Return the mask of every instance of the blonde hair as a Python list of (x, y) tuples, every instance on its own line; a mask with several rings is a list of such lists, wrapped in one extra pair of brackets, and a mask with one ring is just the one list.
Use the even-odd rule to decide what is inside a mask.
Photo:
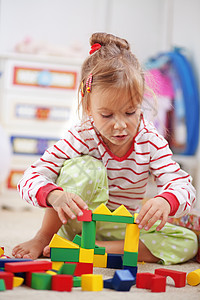
[(96, 88), (104, 90), (111, 88), (124, 89), (129, 93), (135, 104), (141, 104), (142, 102), (144, 91), (144, 75), (141, 67), (135, 55), (131, 52), (129, 43), (124, 39), (115, 36), (111, 34), (101, 33), (93, 33), (90, 39), (90, 44), (91, 46), (97, 43), (101, 44), (101, 48), (96, 51), (85, 60), (82, 66), (79, 90), (82, 90), (82, 99), (79, 98), (79, 108), (82, 107), (82, 117), (86, 116), (90, 98), (90, 93), (87, 93), (86, 88), (86, 83), (90, 74), (92, 74), (91, 94)]

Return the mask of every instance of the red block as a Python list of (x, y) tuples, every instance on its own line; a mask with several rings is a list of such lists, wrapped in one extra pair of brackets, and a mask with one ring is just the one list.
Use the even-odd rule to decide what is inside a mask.
[(71, 275), (54, 275), (56, 276), (52, 276), (52, 290), (57, 291), (66, 291), (70, 292), (72, 290), (73, 284), (73, 276)]
[[(24, 284), (27, 286), (31, 287), (32, 273), (34, 272), (26, 272), (25, 276), (25, 280)], [(44, 273), (42, 270), (41, 273)], [(39, 273), (39, 272), (40, 271), (36, 272)]]
[(5, 283), (6, 289), (13, 289), (13, 277), (14, 277), (13, 273), (9, 272), (0, 272), (0, 279), (4, 279)]
[(154, 277), (154, 274), (150, 273), (137, 273), (136, 278), (136, 286), (137, 288), (150, 289), (151, 287), (151, 278)]
[(82, 210), (83, 214), (82, 216), (77, 216), (77, 220), (80, 221), (88, 221), (88, 222), (92, 221), (92, 211), (87, 209), (88, 210)]
[(151, 278), (151, 292), (165, 292), (166, 290), (166, 278), (165, 276), (155, 275)]
[(5, 266), (5, 271), (14, 272), (12, 273), (25, 272), (30, 272), (43, 271), (48, 270), (52, 268), (52, 262), (48, 261), (29, 261), (27, 262), (6, 263)]
[(86, 263), (78, 262), (74, 273), (74, 276), (81, 276), (83, 274), (93, 274), (93, 263)]
[(162, 268), (160, 268), (155, 270), (155, 274), (161, 275), (167, 277), (167, 276), (171, 277), (174, 281), (175, 285), (175, 287), (184, 287), (186, 284), (186, 274), (188, 273), (184, 272), (178, 271)]

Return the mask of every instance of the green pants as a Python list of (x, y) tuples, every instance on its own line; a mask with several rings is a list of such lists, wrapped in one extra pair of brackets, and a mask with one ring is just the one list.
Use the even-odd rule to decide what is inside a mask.
[[(102, 203), (106, 204), (108, 200), (108, 184), (106, 168), (103, 166), (102, 162), (90, 156), (83, 156), (67, 160), (61, 170), (57, 183), (60, 186), (66, 191), (78, 194), (88, 205), (89, 209), (93, 210)], [(160, 258), (160, 263), (167, 265), (181, 263), (186, 261), (192, 258), (196, 255), (198, 247), (197, 238), (194, 232), (188, 229), (168, 223), (158, 232), (156, 228), (159, 222), (159, 220), (150, 230), (146, 231), (143, 228), (140, 232), (140, 239), (151, 252), (155, 256)], [(102, 240), (112, 241), (115, 240), (124, 240), (125, 234), (126, 224), (109, 222), (104, 222), (98, 221), (96, 224), (96, 240)], [(70, 219), (67, 224), (62, 226), (58, 233), (58, 234), (67, 239), (72, 240), (76, 234), (81, 234), (82, 226), (82, 222)]]

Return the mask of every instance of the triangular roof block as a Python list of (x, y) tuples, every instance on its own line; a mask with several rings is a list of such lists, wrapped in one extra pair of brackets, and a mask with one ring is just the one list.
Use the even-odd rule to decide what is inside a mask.
[(97, 207), (92, 213), (95, 214), (110, 215), (112, 215), (111, 211), (108, 209), (104, 203), (103, 203)]
[(72, 248), (76, 249), (80, 247), (76, 244), (62, 237), (57, 234), (54, 234), (54, 235), (49, 245), (50, 248), (67, 248), (74, 249)]
[(112, 214), (113, 215), (119, 216), (123, 216), (132, 217), (131, 213), (128, 211), (124, 205), (122, 205), (118, 207)]

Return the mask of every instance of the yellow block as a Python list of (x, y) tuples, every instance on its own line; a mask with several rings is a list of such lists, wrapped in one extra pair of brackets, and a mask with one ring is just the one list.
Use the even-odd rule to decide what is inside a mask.
[(200, 269), (196, 269), (198, 270), (193, 271), (189, 273), (188, 272), (187, 279), (187, 283), (190, 285), (195, 286), (199, 284), (200, 284)]
[(94, 257), (94, 249), (88, 249), (80, 248), (79, 257), (79, 262), (92, 263), (93, 263)]
[(140, 214), (136, 213), (134, 215), (134, 224), (136, 220), (138, 215)]
[(0, 256), (4, 254), (4, 250), (0, 247)]
[(122, 205), (118, 207), (112, 214), (112, 215), (121, 216), (125, 216), (132, 217), (131, 213), (128, 211), (124, 205)]
[(81, 277), (81, 282), (82, 290), (85, 291), (101, 291), (103, 288), (103, 277), (102, 275), (92, 274), (83, 274)]
[(52, 269), (57, 271), (60, 270), (60, 269), (64, 263), (65, 262), (56, 262), (52, 261)]
[(106, 268), (107, 266), (107, 253), (103, 254), (105, 255), (96, 255), (95, 253), (94, 258), (93, 266), (95, 267)]
[(23, 284), (24, 280), (24, 278), (18, 277), (13, 277), (13, 287), (17, 287)]
[(124, 251), (133, 252), (138, 252), (139, 238), (140, 231), (137, 224), (127, 224), (126, 227), (125, 239), (124, 244)]
[(50, 248), (76, 248), (76, 249), (80, 247), (76, 244), (62, 237), (57, 234), (54, 234), (54, 235), (49, 245)]
[(103, 203), (100, 205), (94, 210), (93, 211), (92, 213), (95, 214), (110, 215), (112, 215), (111, 211), (108, 209), (104, 203)]
[(57, 275), (57, 272), (50, 270), (46, 271), (47, 274), (53, 275)]

